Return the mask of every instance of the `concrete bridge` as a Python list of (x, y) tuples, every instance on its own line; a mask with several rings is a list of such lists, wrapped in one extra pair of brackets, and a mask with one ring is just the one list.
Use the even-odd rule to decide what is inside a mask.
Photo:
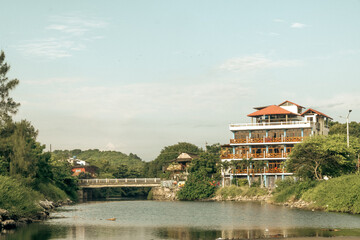
[(114, 187), (157, 187), (161, 186), (161, 179), (159, 178), (125, 178), (123, 179), (79, 179), (79, 187), (84, 189), (85, 188), (95, 188)]

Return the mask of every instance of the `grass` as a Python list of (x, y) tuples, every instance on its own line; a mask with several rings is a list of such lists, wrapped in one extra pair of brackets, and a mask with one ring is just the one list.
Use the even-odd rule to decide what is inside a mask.
[(303, 194), (303, 200), (310, 202), (313, 202), (314, 205), (329, 211), (345, 212), (354, 213), (360, 213), (360, 175), (356, 174), (352, 174), (350, 175), (346, 175), (325, 181), (320, 182), (315, 188), (311, 189)]
[(301, 199), (303, 194), (310, 189), (314, 188), (317, 184), (319, 182), (315, 181), (294, 181), (292, 178), (288, 178), (284, 180), (279, 180), (276, 182), (277, 186), (273, 193), (272, 200), (273, 201), (277, 203), (282, 203), (286, 202), (290, 200), (294, 200), (293, 201)]
[(5, 176), (0, 176), (0, 208), (4, 209), (9, 211), (10, 215), (18, 217), (29, 217), (37, 213), (41, 209), (37, 203), (40, 200), (44, 198), (44, 196), (38, 192), (33, 190), (30, 188), (24, 185), (17, 179)]
[(39, 183), (36, 188), (36, 190), (43, 194), (49, 200), (56, 201), (54, 202), (61, 200), (66, 200), (68, 197), (66, 193), (62, 190), (56, 186), (50, 183)]
[(216, 196), (221, 196), (221, 198), (226, 199), (232, 199), (238, 197), (248, 197), (263, 196), (268, 194), (268, 190), (266, 188), (254, 187), (248, 188), (250, 187), (245, 186), (239, 187), (233, 185), (227, 187), (219, 188), (216, 193)]

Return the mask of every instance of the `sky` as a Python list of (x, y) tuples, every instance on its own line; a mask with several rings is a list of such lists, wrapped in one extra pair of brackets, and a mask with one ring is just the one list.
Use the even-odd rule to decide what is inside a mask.
[(360, 0), (354, 0), (276, 0), (186, 0), (180, 1), (162, 0), (100, 1), (96, 0), (58, 1), (37, 0), (33, 1), (1, 0), (2, 12), (0, 16), (0, 49), (6, 53), (6, 61), (12, 66), (8, 76), (20, 79), (20, 84), (11, 94), (16, 101), (22, 103), (15, 120), (28, 119), (39, 131), (38, 141), (53, 149), (95, 149), (120, 151), (127, 154), (134, 153), (146, 161), (154, 160), (164, 147), (181, 142), (190, 142), (200, 147), (216, 143), (226, 144), (232, 136), (229, 130), (229, 123), (244, 123), (252, 121), (246, 115), (255, 111), (252, 107), (276, 104), (288, 100), (306, 107), (310, 107), (329, 115), (336, 121), (344, 122), (349, 109), (351, 109), (350, 121), (360, 121)]

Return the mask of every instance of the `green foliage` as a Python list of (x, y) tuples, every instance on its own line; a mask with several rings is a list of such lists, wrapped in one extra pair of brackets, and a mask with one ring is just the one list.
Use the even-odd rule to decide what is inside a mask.
[(352, 146), (358, 146), (355, 148), (353, 147), (347, 148), (346, 140), (345, 136), (341, 135), (321, 136), (315, 136), (308, 138), (303, 142), (295, 145), (289, 158), (286, 163), (287, 170), (294, 173), (298, 176), (302, 178), (317, 179), (321, 179), (325, 176), (332, 177), (338, 176), (349, 173), (355, 170), (356, 163), (355, 158), (356, 152), (358, 152), (359, 143), (356, 139), (352, 139)]
[(68, 197), (66, 193), (62, 190), (53, 184), (49, 183), (39, 183), (36, 188), (36, 190), (44, 195), (48, 200), (57, 201), (62, 200), (66, 200)]
[[(345, 123), (333, 122), (330, 127), (329, 131), (329, 135), (338, 135), (336, 134), (346, 135), (347, 133), (347, 124)], [(349, 135), (358, 138), (360, 138), (360, 123), (354, 121), (349, 123)]]
[(267, 189), (258, 187), (250, 187), (244, 186), (240, 187), (232, 185), (233, 186), (229, 186), (221, 188), (220, 188), (216, 191), (216, 195), (219, 196), (220, 196), (224, 199), (229, 199), (227, 198), (233, 199), (237, 197), (248, 197), (263, 196), (268, 194), (269, 193)]
[(219, 188), (216, 192), (216, 195), (219, 196), (220, 196), (224, 199), (231, 198), (235, 198), (237, 196), (241, 196), (244, 191), (241, 187), (238, 187), (233, 185), (231, 186)]
[(108, 178), (113, 178), (109, 175), (118, 174), (119, 172), (119, 168), (126, 166), (129, 175), (136, 176), (140, 176), (143, 171), (145, 164), (136, 154), (131, 154), (127, 155), (123, 153), (114, 151), (101, 151), (97, 149), (87, 150), (83, 151), (79, 149), (75, 149), (73, 150), (55, 150), (52, 154), (52, 159), (55, 161), (64, 161), (69, 158), (76, 156), (77, 159), (83, 160), (90, 164), (99, 168), (99, 174), (109, 176)]
[(170, 164), (170, 162), (177, 158), (179, 154), (184, 153), (194, 154), (198, 154), (203, 151), (195, 145), (190, 143), (182, 142), (180, 142), (180, 143), (163, 148), (157, 158), (154, 160), (145, 164), (145, 170), (144, 175), (147, 177), (163, 177), (164, 169), (166, 166)]
[(244, 178), (242, 179), (237, 179), (236, 185), (237, 184), (239, 186), (248, 186), (248, 180)]
[(207, 171), (205, 169), (201, 169), (189, 175), (189, 179), (186, 181), (185, 185), (181, 190), (177, 192), (177, 196), (179, 200), (190, 200), (188, 201), (206, 199), (213, 196), (215, 192), (216, 187), (212, 184), (212, 180), (208, 175)]
[(11, 177), (5, 176), (0, 176), (0, 208), (8, 210), (10, 214), (19, 217), (27, 217), (31, 216), (39, 211), (40, 207), (35, 203), (40, 200), (44, 197), (39, 193), (35, 191), (30, 188), (25, 186), (17, 179)]
[(219, 156), (209, 152), (204, 152), (200, 153), (198, 158), (194, 159), (191, 163), (191, 166), (189, 170), (190, 173), (193, 173), (203, 169), (205, 170), (208, 176), (211, 176), (218, 180), (220, 177), (220, 161)]
[(16, 114), (20, 105), (21, 104), (17, 103), (9, 96), (9, 92), (15, 88), (19, 83), (19, 79), (15, 79), (9, 80), (7, 76), (6, 76), (9, 70), (10, 70), (10, 66), (5, 62), (5, 55), (3, 51), (1, 51), (0, 56), (0, 122), (2, 123), (6, 122), (11, 121), (11, 115)]
[(290, 177), (283, 180), (280, 179), (276, 182), (277, 188), (274, 190), (272, 199), (274, 202), (281, 203), (286, 202), (290, 200), (297, 200), (301, 199), (304, 193), (310, 189), (314, 188), (317, 185), (318, 181), (311, 180), (301, 181), (295, 181), (292, 177), (291, 179)]
[(316, 187), (310, 190), (303, 194), (303, 199), (306, 201), (312, 202), (315, 206), (331, 211), (346, 212), (360, 214), (360, 175), (356, 174), (351, 175), (347, 175), (325, 181), (320, 182)]
[(64, 191), (72, 200), (76, 200), (77, 198), (77, 189), (78, 191), (77, 182), (77, 178), (72, 176), (71, 173), (71, 167), (69, 163), (64, 161), (51, 161), (51, 167), (53, 175), (53, 181), (57, 187)]
[(268, 190), (265, 188), (255, 187), (251, 187), (246, 189), (248, 190), (244, 192), (244, 196), (252, 197), (259, 196), (263, 196), (268, 194)]

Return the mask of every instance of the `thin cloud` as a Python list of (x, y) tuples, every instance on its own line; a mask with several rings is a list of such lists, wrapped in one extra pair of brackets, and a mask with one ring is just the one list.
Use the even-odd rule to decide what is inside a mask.
[(298, 60), (273, 60), (266, 57), (262, 55), (254, 55), (250, 56), (247, 56), (236, 58), (229, 59), (219, 66), (219, 69), (234, 72), (246, 71), (257, 70), (272, 68), (293, 67), (297, 66), (302, 65), (302, 62)]
[(45, 57), (51, 59), (71, 57), (73, 51), (80, 51), (86, 48), (84, 44), (74, 41), (70, 39), (62, 38), (58, 39), (54, 38), (48, 38), (46, 39), (41, 39), (30, 41), (26, 41), (20, 44), (15, 47), (18, 51), (24, 52), (23, 53), (28, 56), (36, 56)]
[(282, 19), (275, 19), (272, 21), (277, 22), (281, 23), (286, 21)]
[(291, 26), (291, 28), (303, 28), (307, 26), (308, 25), (304, 25), (306, 24), (295, 22), (297, 23), (292, 23)]
[(108, 23), (100, 19), (93, 18), (89, 18), (89, 19), (77, 16), (53, 16), (50, 21), (54, 23), (45, 28), (48, 30), (53, 30), (77, 36), (81, 36), (94, 29), (102, 28), (107, 27)]
[(86, 50), (89, 42), (105, 38), (98, 34), (94, 35), (93, 33), (96, 29), (100, 29), (105, 27), (109, 24), (101, 19), (91, 18), (88, 19), (83, 17), (68, 15), (70, 16), (54, 16), (50, 18), (50, 24), (45, 29), (50, 37), (46, 38), (24, 41), (14, 47), (25, 54), (25, 55), (43, 57), (50, 59), (64, 58), (73, 56), (74, 52)]

